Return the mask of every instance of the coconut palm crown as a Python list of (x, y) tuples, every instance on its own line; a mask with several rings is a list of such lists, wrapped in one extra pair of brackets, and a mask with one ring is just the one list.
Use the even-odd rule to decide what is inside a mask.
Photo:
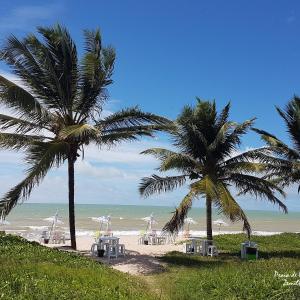
[(66, 161), (68, 162), (69, 212), (69, 222), (71, 238), (71, 246), (76, 249), (75, 228), (74, 197), (74, 164), (86, 145), (92, 143), (100, 147), (107, 145), (111, 146), (121, 141), (131, 141), (136, 139), (140, 136), (152, 136), (153, 133), (171, 123), (166, 119), (150, 113), (143, 112), (137, 107), (125, 109), (107, 116), (103, 114), (103, 106), (108, 99), (107, 88), (112, 82), (115, 58), (115, 50), (110, 46), (104, 47), (101, 40), (100, 30), (84, 31), (85, 47), (81, 60), (78, 56), (76, 46), (67, 29), (58, 25), (51, 27), (38, 27), (38, 35), (30, 34), (21, 40), (12, 35), (8, 38), (1, 50), (1, 58), (10, 67), (12, 72), (20, 79), (20, 83), (13, 82), (0, 75), (0, 104), (5, 106), (12, 111), (12, 115), (0, 114), (0, 148), (5, 149), (23, 150), (25, 154), (25, 160), (28, 165), (25, 178), (3, 196), (0, 202), (0, 213), (7, 215), (16, 204), (25, 200), (29, 197), (33, 188), (39, 184), (51, 168), (60, 166)]
[(253, 130), (261, 135), (262, 140), (266, 142), (266, 146), (261, 148), (262, 153), (270, 153), (274, 156), (269, 158), (273, 160), (275, 159), (280, 162), (280, 169), (267, 175), (283, 188), (289, 185), (294, 184), (298, 185), (298, 194), (300, 191), (300, 98), (296, 96), (291, 100), (289, 101), (283, 110), (277, 107), (276, 108), (280, 116), (281, 116), (285, 123), (288, 134), (293, 146), (289, 146), (274, 135), (263, 130), (254, 128)]
[(278, 205), (286, 213), (288, 208), (277, 198), (277, 193), (284, 195), (283, 191), (274, 184), (258, 175), (262, 172), (270, 172), (275, 170), (277, 166), (263, 161), (261, 153), (256, 149), (237, 154), (238, 148), (241, 142), (241, 137), (252, 127), (253, 119), (240, 124), (229, 121), (230, 104), (227, 104), (221, 112), (217, 113), (215, 102), (201, 101), (198, 97), (196, 107), (185, 106), (176, 121), (176, 129), (172, 133), (173, 145), (179, 152), (158, 148), (149, 149), (141, 153), (153, 155), (160, 160), (159, 172), (174, 171), (180, 174), (163, 177), (157, 175), (143, 178), (139, 188), (140, 194), (146, 197), (156, 193), (171, 191), (178, 187), (182, 186), (189, 181), (189, 190), (174, 213), (170, 221), (165, 225), (164, 230), (177, 233), (182, 227), (187, 214), (195, 199), (205, 198), (206, 202), (207, 228), (207, 238), (212, 241), (212, 205), (218, 209), (218, 213), (222, 213), (233, 222), (242, 220), (244, 229), (250, 236), (251, 228), (246, 215), (232, 194), (231, 186), (241, 195), (248, 195), (264, 199)]

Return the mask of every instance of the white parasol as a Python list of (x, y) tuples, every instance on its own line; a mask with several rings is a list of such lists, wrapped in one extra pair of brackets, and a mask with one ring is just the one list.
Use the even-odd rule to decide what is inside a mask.
[(57, 211), (54, 216), (49, 217), (42, 220), (50, 223), (51, 223), (51, 227), (49, 235), (50, 237), (52, 233), (55, 229), (56, 225), (60, 224), (58, 225), (64, 224), (63, 221), (60, 220), (58, 215), (58, 211)]
[(220, 232), (221, 226), (228, 226), (228, 224), (224, 221), (222, 219), (218, 219), (214, 221), (213, 220), (213, 224), (220, 226), (219, 227), (219, 234)]
[(153, 228), (151, 227), (155, 224), (157, 224), (157, 222), (154, 218), (153, 213), (150, 214), (152, 215), (142, 218), (142, 220), (147, 222), (147, 226), (146, 231), (152, 231)]
[(106, 230), (107, 232), (111, 231), (111, 218), (109, 214), (108, 216), (92, 217), (91, 219), (96, 222), (100, 223), (100, 231), (102, 231), (102, 227), (105, 223), (106, 225)]

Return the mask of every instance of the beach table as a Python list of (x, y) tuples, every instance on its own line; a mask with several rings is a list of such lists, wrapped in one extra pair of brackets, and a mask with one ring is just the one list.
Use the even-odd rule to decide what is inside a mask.
[(114, 245), (119, 243), (119, 239), (118, 237), (110, 236), (102, 236), (104, 237), (100, 237), (98, 242), (101, 246), (103, 244), (107, 244), (107, 243), (111, 245)]
[(119, 239), (118, 237), (108, 236), (104, 236), (99, 238), (99, 246), (100, 250), (104, 250), (105, 251), (104, 254), (106, 256), (110, 259), (110, 257), (118, 257), (119, 247)]
[(158, 245), (162, 245), (166, 244), (166, 240), (167, 240), (165, 236), (157, 236), (156, 239), (157, 239), (157, 243)]
[(203, 241), (201, 237), (192, 237), (189, 239), (191, 242), (191, 249), (193, 249), (193, 251), (192, 252), (196, 254), (196, 253), (200, 254), (201, 253), (201, 249), (204, 249), (202, 248), (203, 246)]

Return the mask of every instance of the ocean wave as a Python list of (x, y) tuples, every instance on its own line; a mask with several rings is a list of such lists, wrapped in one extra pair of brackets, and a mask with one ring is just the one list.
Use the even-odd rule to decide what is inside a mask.
[[(141, 234), (141, 230), (129, 230), (125, 231), (119, 230), (112, 231), (112, 232), (114, 236), (137, 236)], [(280, 234), (283, 232), (279, 232), (259, 231), (253, 231), (252, 234), (254, 236), (267, 236)], [(97, 232), (98, 231), (86, 230), (79, 230), (77, 231), (76, 232), (76, 236), (94, 236)], [(220, 231), (222, 232), (217, 231), (213, 231), (213, 235), (232, 234), (239, 234), (244, 232), (242, 231)], [(206, 237), (206, 231), (196, 231), (190, 230), (190, 235), (193, 236), (202, 237)], [(180, 231), (177, 235), (182, 236), (184, 235), (184, 231)], [(162, 234), (162, 231), (155, 231), (158, 235)]]

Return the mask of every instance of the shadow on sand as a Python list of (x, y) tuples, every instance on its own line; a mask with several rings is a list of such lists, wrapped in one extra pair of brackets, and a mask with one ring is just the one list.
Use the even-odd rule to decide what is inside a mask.
[(165, 263), (159, 259), (153, 256), (140, 254), (139, 252), (130, 250), (126, 250), (126, 255), (121, 257), (109, 259), (105, 257), (102, 258), (93, 256), (92, 257), (90, 251), (81, 251), (81, 254), (87, 257), (89, 257), (99, 262), (112, 266), (113, 268), (123, 272), (132, 274), (136, 275), (140, 274), (147, 275), (155, 273), (163, 272), (165, 269)]

